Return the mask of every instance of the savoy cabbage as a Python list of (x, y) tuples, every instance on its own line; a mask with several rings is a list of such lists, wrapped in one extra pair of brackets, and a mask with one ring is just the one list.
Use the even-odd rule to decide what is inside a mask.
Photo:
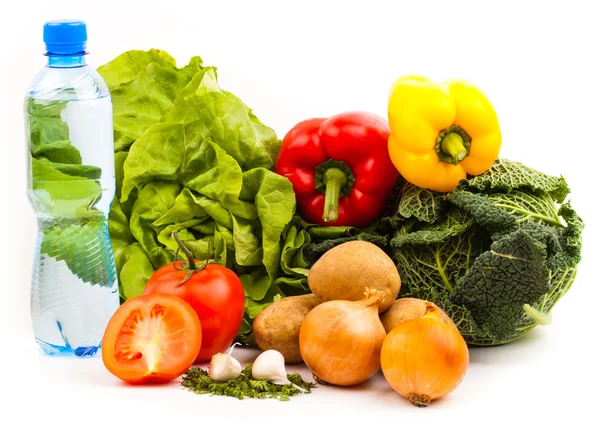
[(581, 256), (583, 222), (566, 199), (570, 190), (564, 178), (547, 175), (510, 160), (498, 159), (489, 171), (479, 176), (464, 180), (451, 193), (441, 194), (406, 184), (401, 193), (389, 243), (391, 255), (395, 261), (402, 279), (401, 297), (417, 297), (431, 301), (442, 307), (455, 322), (467, 342), (474, 345), (491, 345), (507, 343), (522, 337), (539, 323), (543, 323), (554, 305), (569, 289), (574, 281)]

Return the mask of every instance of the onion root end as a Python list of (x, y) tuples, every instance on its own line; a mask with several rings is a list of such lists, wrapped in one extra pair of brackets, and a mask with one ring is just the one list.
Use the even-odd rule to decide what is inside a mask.
[(418, 407), (425, 407), (429, 405), (431, 401), (430, 397), (426, 395), (414, 393), (410, 393), (408, 397), (409, 401), (414, 405)]

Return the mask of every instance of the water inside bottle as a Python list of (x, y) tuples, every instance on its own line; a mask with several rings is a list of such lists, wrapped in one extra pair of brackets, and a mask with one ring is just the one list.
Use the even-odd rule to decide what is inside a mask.
[[(108, 321), (113, 314), (118, 303), (116, 276), (116, 272), (110, 268), (96, 268), (105, 265), (104, 258), (106, 251), (106, 244), (110, 244), (107, 232), (102, 240), (100, 231), (95, 243), (78, 251), (74, 251), (71, 259), (93, 267), (90, 272), (99, 274), (96, 284), (84, 279), (72, 270), (64, 259), (52, 257), (47, 253), (39, 253), (34, 270), (31, 296), (32, 322), (36, 340), (43, 351), (48, 354), (74, 354), (78, 356), (91, 356), (96, 353)], [(44, 243), (45, 233), (40, 231), (38, 244)]]
[(115, 188), (112, 142), (112, 104), (109, 95), (100, 98), (80, 100), (71, 98), (67, 101), (28, 99), (26, 118), (30, 135), (30, 176), (28, 195), (38, 218), (38, 242), (34, 265), (31, 292), (32, 323), (36, 340), (46, 354), (74, 354), (78, 356), (91, 356), (97, 352), (107, 323), (119, 305), (118, 287), (115, 264), (108, 232), (107, 219)]

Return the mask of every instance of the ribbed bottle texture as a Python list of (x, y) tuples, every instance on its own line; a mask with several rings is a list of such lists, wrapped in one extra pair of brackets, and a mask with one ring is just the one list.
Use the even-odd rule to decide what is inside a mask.
[(73, 223), (63, 226), (57, 224), (38, 233), (38, 244), (32, 279), (31, 294), (32, 319), (35, 337), (41, 349), (48, 354), (74, 354), (78, 356), (87, 356), (94, 355), (100, 346), (104, 330), (118, 303), (116, 268), (105, 221), (98, 221), (79, 224)]

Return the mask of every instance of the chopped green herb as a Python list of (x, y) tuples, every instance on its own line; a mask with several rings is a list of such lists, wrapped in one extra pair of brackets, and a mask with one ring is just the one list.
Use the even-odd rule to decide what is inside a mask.
[[(291, 396), (302, 394), (302, 392), (291, 384), (287, 385), (276, 385), (267, 381), (259, 380), (255, 380), (252, 376), (252, 364), (248, 364), (237, 379), (222, 382), (211, 379), (206, 370), (199, 368), (190, 368), (183, 376), (182, 385), (192, 392), (199, 394), (208, 394), (213, 395), (235, 397), (241, 400), (245, 398), (268, 399), (278, 399), (281, 401), (289, 401)], [(309, 393), (316, 384), (307, 382), (303, 380), (300, 374), (295, 373), (287, 375), (288, 380), (292, 383), (303, 388)]]

